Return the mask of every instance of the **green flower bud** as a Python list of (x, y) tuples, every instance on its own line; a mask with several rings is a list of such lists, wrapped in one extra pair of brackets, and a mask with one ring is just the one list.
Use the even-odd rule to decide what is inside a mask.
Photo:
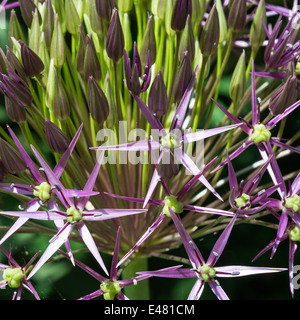
[(152, 66), (155, 62), (156, 58), (156, 43), (154, 31), (154, 23), (153, 16), (149, 15), (148, 17), (146, 29), (145, 33), (144, 33), (140, 54), (141, 63), (143, 67), (146, 65), (148, 56), (148, 50), (150, 53), (150, 58), (151, 64)]
[(175, 0), (165, 0), (164, 4), (165, 10), (165, 14), (164, 18), (165, 22), (165, 27), (166, 31), (169, 36), (174, 36), (176, 32), (171, 27), (172, 13), (174, 8), (175, 2)]
[(250, 28), (250, 41), (252, 48), (253, 52), (257, 52), (259, 48), (263, 43), (266, 37), (266, 34), (263, 25), (262, 20), (266, 26), (267, 22), (266, 15), (265, 0), (260, 0), (255, 15)]
[(180, 60), (183, 56), (184, 52), (187, 51), (191, 62), (193, 62), (195, 55), (195, 40), (192, 26), (190, 14), (187, 18), (186, 24), (184, 29), (182, 33), (179, 45), (179, 54), (178, 56)]
[(25, 38), (22, 28), (16, 15), (16, 14), (15, 10), (11, 10), (10, 17), (8, 34), (9, 44), (10, 48), (13, 48), (13, 43), (11, 39), (11, 37), (15, 38), (17, 40), (21, 40), (25, 42), (26, 41)]
[(54, 29), (54, 21), (55, 17), (54, 12), (52, 5), (51, 0), (46, 0), (45, 3), (46, 3), (45, 12), (44, 18), (43, 31), (45, 35), (45, 40), (47, 49), (49, 50), (51, 45), (53, 29)]
[(130, 12), (132, 10), (133, 6), (133, 0), (117, 0), (117, 6), (119, 11), (124, 12)]
[(237, 32), (242, 31), (244, 27), (246, 22), (246, 12), (247, 14), (246, 5), (246, 0), (230, 0), (229, 5), (228, 25), (233, 31)]
[(108, 72), (105, 78), (104, 83), (103, 90), (107, 98), (109, 107), (109, 114), (106, 121), (104, 122), (104, 126), (107, 128), (112, 128), (118, 119), (117, 109), (115, 104), (114, 93), (112, 88), (110, 79), (109, 72)]
[(36, 53), (38, 53), (40, 44), (39, 41), (40, 41), (41, 29), (39, 23), (38, 17), (37, 10), (36, 10), (33, 15), (32, 26), (29, 32), (28, 46)]
[(218, 13), (216, 8), (216, 4), (215, 3), (211, 10), (203, 28), (201, 31), (199, 43), (201, 52), (202, 52), (203, 56), (209, 56), (213, 54), (217, 49), (217, 48), (219, 41), (220, 35), (219, 37), (220, 31), (219, 20)]
[[(31, 0), (19, 0), (21, 14), (25, 23), (29, 29), (31, 28), (32, 24), (33, 14), (36, 10), (37, 9), (33, 1)], [(40, 25), (42, 23), (42, 19), (40, 13), (37, 11), (39, 21)]]
[(79, 16), (76, 8), (74, 4), (73, 0), (65, 0), (65, 14), (66, 26), (67, 30), (69, 33), (74, 35), (78, 33), (78, 30), (80, 22)]
[(54, 65), (58, 67), (60, 67), (64, 64), (65, 60), (65, 50), (64, 46), (65, 46), (63, 33), (59, 19), (58, 14), (56, 14), (54, 20), (54, 27), (51, 44), (50, 52), (50, 56), (51, 60), (53, 57), (54, 61)]
[(99, 59), (96, 50), (92, 35), (91, 34), (86, 36), (86, 49), (84, 59), (83, 72), (83, 76), (86, 82), (88, 82), (90, 76), (92, 76), (98, 81), (100, 81), (101, 77), (101, 69)]
[(19, 106), (14, 103), (9, 97), (5, 96), (5, 103), (6, 111), (8, 116), (11, 121), (19, 123), (23, 123), (26, 119), (26, 109)]
[(8, 286), (11, 288), (19, 288), (25, 276), (21, 268), (6, 268), (3, 273), (3, 279), (8, 282)]
[(239, 103), (242, 98), (244, 95), (246, 87), (245, 64), (245, 51), (243, 51), (237, 63), (233, 73), (232, 76), (229, 89), (229, 95), (232, 100), (233, 101)]
[(219, 22), (219, 27), (220, 33), (219, 38), (219, 42), (222, 43), (227, 40), (227, 23), (224, 12), (221, 0), (216, 0), (216, 6), (218, 14)]

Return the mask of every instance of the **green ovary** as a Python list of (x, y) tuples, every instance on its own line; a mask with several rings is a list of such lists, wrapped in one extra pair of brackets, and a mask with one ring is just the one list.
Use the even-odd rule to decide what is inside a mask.
[(296, 225), (291, 229), (290, 229), (288, 233), (289, 235), (290, 240), (295, 241), (300, 241), (300, 228)]
[(170, 217), (169, 208), (170, 208), (177, 214), (179, 214), (183, 212), (183, 208), (184, 204), (178, 201), (176, 197), (173, 195), (169, 196), (166, 196), (164, 200), (164, 203), (163, 212), (166, 216)]
[(300, 196), (296, 194), (293, 194), (293, 195), (285, 199), (285, 207), (289, 209), (291, 209), (295, 212), (296, 212), (300, 211)]
[(167, 135), (161, 138), (161, 145), (164, 147), (168, 147), (166, 148), (173, 149), (180, 145), (179, 144), (176, 138), (173, 134), (168, 133)]
[(16, 288), (20, 287), (21, 283), (22, 282), (24, 278), (24, 274), (20, 268), (8, 268), (4, 270), (3, 275), (3, 279), (8, 282), (8, 286), (11, 288)]
[(82, 219), (82, 215), (81, 211), (80, 211), (73, 206), (71, 207), (67, 210), (67, 221), (70, 223), (74, 223)]
[(242, 194), (241, 197), (236, 198), (235, 200), (235, 204), (237, 208), (244, 207), (248, 204), (248, 207), (250, 207), (249, 203), (250, 197), (250, 196), (246, 194)]
[(206, 264), (205, 263), (202, 267), (201, 265), (200, 272), (200, 278), (205, 282), (209, 281), (210, 279), (215, 277), (216, 273), (216, 271), (211, 267)]
[(104, 293), (103, 295), (105, 300), (114, 300), (115, 296), (121, 291), (121, 288), (119, 282), (117, 281), (114, 282), (106, 280), (107, 281), (102, 282), (100, 286), (100, 288), (103, 292)]
[(38, 186), (36, 186), (34, 192), (33, 190), (33, 195), (37, 197), (42, 201), (46, 201), (51, 198), (49, 197), (51, 196), (50, 193), (51, 187), (47, 182), (43, 182)]
[(256, 143), (265, 142), (266, 140), (271, 138), (271, 132), (264, 126), (266, 125), (260, 124), (255, 124), (253, 128), (253, 132), (251, 136), (251, 138), (255, 144)]

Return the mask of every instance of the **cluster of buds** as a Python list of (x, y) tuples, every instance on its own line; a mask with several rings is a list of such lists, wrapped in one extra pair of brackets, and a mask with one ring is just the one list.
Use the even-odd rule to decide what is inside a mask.
[[(5, 124), (0, 129), (0, 192), (5, 206), (0, 211), (0, 247), (1, 271), (0, 288), (14, 299), (22, 299), (24, 289), (36, 299), (41, 299), (43, 270), (50, 267), (61, 281), (62, 274), (51, 261), (59, 261), (71, 266), (70, 271), (80, 268), (97, 282), (98, 288), (92, 292), (85, 285), (83, 297), (77, 296), (77, 282), (69, 283), (68, 299), (90, 300), (99, 297), (104, 300), (153, 299), (168, 298), (173, 295), (165, 290), (149, 290), (153, 277), (172, 279), (188, 287), (190, 277), (196, 281), (183, 298), (195, 301), (206, 295), (204, 286), (209, 286), (217, 299), (230, 299), (216, 278), (264, 274), (280, 289), (286, 285), (276, 283), (276, 273), (288, 270), (289, 287), (292, 297), (296, 295), (292, 273), (297, 244), (300, 240), (300, 178), (299, 167), (278, 159), (285, 156), (296, 157), (300, 154), (297, 120), (300, 102), (299, 60), (300, 52), (297, 0), (292, 8), (281, 7), (272, 1), (220, 0), (134, 0), (21, 0), (9, 3), (5, 0), (1, 5), (10, 15), (7, 42), (0, 51), (0, 87), (5, 103)], [(228, 243), (233, 229), (240, 224), (251, 225), (264, 236), (264, 228), (275, 229), (274, 239), (254, 257), (253, 261), (269, 250), (272, 258), (279, 249), (282, 241), (289, 238), (289, 260), (285, 269), (273, 262), (272, 267), (238, 265), (236, 261), (226, 266), (218, 266), (218, 261)], [(33, 257), (21, 267), (12, 256), (20, 253), (16, 232)], [(205, 247), (198, 247), (198, 239), (204, 239), (210, 245), (208, 236), (219, 233), (206, 260), (202, 257)], [(167, 267), (151, 269), (151, 258), (174, 261)], [(91, 262), (77, 256), (82, 250), (99, 265), (99, 272), (87, 265)], [(42, 244), (35, 251), (35, 243), (22, 236), (26, 231), (40, 239)], [(248, 253), (247, 246), (260, 244), (260, 236), (257, 241), (238, 244)], [(104, 255), (112, 255), (110, 271)], [(180, 253), (170, 254), (172, 249), (183, 248)]]

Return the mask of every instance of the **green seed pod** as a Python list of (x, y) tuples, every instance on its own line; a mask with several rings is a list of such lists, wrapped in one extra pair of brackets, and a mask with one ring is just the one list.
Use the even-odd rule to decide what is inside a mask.
[(229, 95), (233, 102), (240, 102), (240, 101), (244, 95), (246, 86), (245, 65), (245, 51), (243, 51), (237, 63), (233, 73), (232, 76), (229, 89)]

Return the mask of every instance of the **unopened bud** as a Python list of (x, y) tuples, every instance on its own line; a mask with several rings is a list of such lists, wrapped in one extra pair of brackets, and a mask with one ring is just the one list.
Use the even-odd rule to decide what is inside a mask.
[(184, 29), (188, 15), (191, 15), (192, 11), (192, 1), (190, 0), (176, 0), (175, 6), (174, 6), (172, 14), (171, 24), (171, 28), (176, 31), (180, 31)]
[(247, 14), (246, 5), (246, 0), (230, 0), (229, 5), (228, 25), (233, 31), (237, 32), (242, 31), (246, 23), (246, 12)]
[(71, 34), (77, 34), (80, 22), (79, 16), (76, 8), (74, 4), (73, 0), (65, 0), (65, 18), (67, 31)]
[(184, 52), (187, 51), (190, 57), (190, 59), (191, 63), (194, 59), (195, 55), (195, 42), (193, 30), (191, 22), (190, 14), (187, 19), (187, 21), (181, 37), (179, 47), (179, 59), (181, 59), (183, 55)]
[(27, 168), (21, 156), (11, 145), (1, 138), (0, 139), (0, 151), (1, 159), (6, 170), (10, 173), (15, 174), (13, 173), (18, 173), (23, 171)]
[(168, 103), (168, 99), (166, 87), (163, 78), (162, 74), (159, 70), (150, 88), (148, 100), (148, 106), (152, 113), (154, 113), (159, 116), (165, 115), (167, 111)]
[(217, 48), (219, 41), (219, 33), (220, 35), (219, 26), (219, 21), (218, 14), (215, 3), (211, 10), (203, 28), (201, 31), (200, 37), (200, 41), (199, 43), (201, 52), (204, 56), (208, 56), (213, 54), (217, 49)]
[(51, 0), (46, 0), (45, 3), (45, 13), (44, 18), (43, 31), (45, 35), (46, 46), (48, 50), (49, 49), (50, 49), (54, 27), (54, 21), (55, 17), (54, 12), (52, 5)]
[(259, 48), (263, 43), (266, 37), (266, 34), (263, 26), (263, 22), (266, 26), (267, 22), (266, 15), (265, 0), (260, 0), (262, 1), (259, 1), (257, 9), (253, 20), (250, 29), (250, 41), (252, 48), (252, 50), (257, 51)]
[[(25, 23), (30, 30), (32, 23), (33, 14), (37, 8), (32, 0), (20, 0), (19, 2), (20, 6), (21, 14)], [(40, 14), (38, 11), (38, 15), (40, 24), (42, 23), (42, 19)]]
[(182, 59), (175, 77), (173, 91), (174, 98), (175, 102), (180, 102), (185, 92), (189, 82), (192, 76), (192, 73), (191, 62), (187, 51), (185, 51), (183, 55)]
[(112, 88), (110, 79), (109, 72), (108, 71), (104, 81), (104, 83), (103, 90), (107, 98), (109, 107), (109, 114), (106, 121), (105, 120), (104, 126), (107, 128), (112, 128), (115, 123), (118, 119), (117, 109), (115, 103), (114, 93)]
[(245, 67), (245, 51), (243, 51), (237, 63), (233, 73), (232, 76), (229, 89), (229, 95), (232, 100), (232, 101), (236, 102), (240, 102), (240, 101), (244, 95), (245, 91), (246, 84)]
[(21, 40), (25, 42), (25, 37), (15, 11), (16, 10), (11, 10), (10, 16), (9, 27), (8, 35), (10, 47), (13, 48), (13, 44), (11, 38), (12, 37), (16, 39), (17, 40)]
[(94, 0), (95, 2), (96, 10), (99, 16), (100, 17), (105, 20), (108, 21), (110, 21), (112, 13), (113, 7), (113, 1), (111, 0)]
[(130, 12), (132, 10), (133, 6), (133, 0), (117, 0), (117, 2), (118, 10), (122, 12)]
[(151, 64), (152, 66), (155, 62), (156, 58), (156, 43), (154, 31), (154, 23), (153, 16), (149, 15), (148, 18), (147, 23), (146, 30), (144, 34), (141, 48), (140, 53), (141, 60), (142, 66), (145, 66), (147, 61), (148, 56), (148, 52), (150, 52), (150, 56)]
[(21, 50), (21, 57), (25, 72), (29, 77), (34, 77), (39, 75), (44, 69), (44, 65), (42, 61), (36, 53), (34, 52), (26, 45), (21, 41), (20, 40)]
[(9, 97), (5, 96), (5, 105), (7, 114), (10, 120), (17, 123), (23, 123), (26, 119), (26, 109), (19, 106), (12, 100)]
[(106, 50), (109, 57), (115, 62), (119, 61), (120, 59), (123, 55), (125, 43), (124, 36), (117, 9), (113, 14), (108, 32), (106, 44)]
[(66, 151), (68, 147), (70, 142), (69, 141), (61, 129), (53, 123), (47, 119), (45, 119), (45, 130), (47, 142), (49, 147), (52, 152), (56, 152), (57, 153), (62, 154)]
[(64, 38), (62, 31), (61, 26), (58, 15), (56, 13), (54, 21), (54, 27), (50, 51), (50, 56), (51, 60), (53, 57), (54, 61), (54, 65), (58, 67), (62, 66), (63, 65), (65, 61), (65, 57)]
[(297, 101), (297, 80), (295, 76), (289, 76), (285, 83), (281, 86), (279, 88), (276, 92), (270, 99), (269, 103), (269, 107), (270, 113), (274, 116), (283, 113), (286, 109)]
[(107, 99), (104, 93), (95, 79), (91, 76), (88, 81), (88, 105), (92, 118), (99, 124), (103, 124), (103, 122), (107, 119), (109, 112), (109, 107)]
[(83, 71), (84, 78), (87, 82), (88, 81), (90, 76), (92, 76), (98, 81), (100, 81), (101, 77), (101, 69), (95, 46), (92, 35), (91, 34), (86, 36), (86, 48), (84, 60)]

